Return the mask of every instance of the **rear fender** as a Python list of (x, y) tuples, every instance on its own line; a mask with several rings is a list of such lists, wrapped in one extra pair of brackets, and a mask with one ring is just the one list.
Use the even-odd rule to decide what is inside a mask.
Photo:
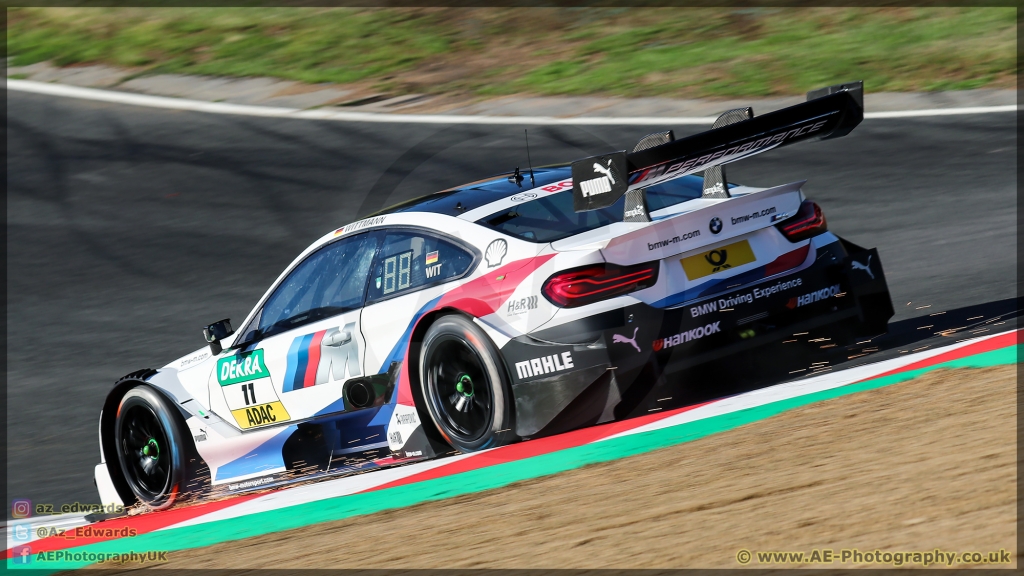
[[(452, 450), (430, 418), (422, 392), (419, 375), (420, 354), (423, 340), (428, 328), (441, 316), (452, 314), (468, 315), (456, 309), (446, 307), (423, 315), (416, 323), (410, 337), (408, 352), (406, 356), (404, 370), (397, 370), (397, 374), (406, 373), (410, 381), (405, 383), (409, 388), (413, 401), (413, 407), (405, 406), (395, 401), (397, 390), (392, 400), (395, 407), (390, 417), (387, 429), (389, 447), (397, 457), (417, 457), (429, 458)], [(401, 439), (391, 436), (394, 431), (401, 435)]]

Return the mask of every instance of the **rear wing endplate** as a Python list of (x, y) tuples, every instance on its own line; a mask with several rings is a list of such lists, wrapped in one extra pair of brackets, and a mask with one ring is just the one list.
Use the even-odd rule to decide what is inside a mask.
[(826, 140), (845, 136), (863, 121), (863, 83), (858, 81), (828, 87), (808, 92), (806, 102), (759, 116), (733, 121), (699, 134), (646, 147), (648, 137), (632, 152), (621, 151), (582, 159), (572, 163), (574, 211), (578, 212), (607, 208), (619, 200), (626, 192), (640, 189), (809, 139)]

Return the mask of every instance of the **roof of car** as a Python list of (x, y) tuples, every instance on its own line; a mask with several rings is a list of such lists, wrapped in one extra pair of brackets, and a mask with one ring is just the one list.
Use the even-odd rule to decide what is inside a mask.
[(425, 212), (441, 214), (457, 217), (468, 211), (522, 192), (570, 178), (571, 170), (569, 165), (539, 167), (533, 170), (534, 184), (530, 183), (530, 175), (528, 171), (522, 173), (523, 179), (520, 185), (509, 181), (510, 174), (505, 174), (416, 198), (389, 207), (368, 216), (369, 217), (401, 212)]

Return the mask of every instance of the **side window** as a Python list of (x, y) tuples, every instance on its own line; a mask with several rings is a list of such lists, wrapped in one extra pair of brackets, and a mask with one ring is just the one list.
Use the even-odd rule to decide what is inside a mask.
[(368, 300), (373, 301), (417, 290), (427, 286), (435, 285), (460, 276), (466, 272), (473, 262), (474, 258), (472, 254), (450, 242), (429, 235), (413, 232), (393, 232), (386, 235), (372, 270), (368, 292)]
[[(257, 317), (258, 335), (264, 337), (289, 330), (307, 323), (339, 314), (362, 306), (366, 283), (372, 260), (380, 238), (380, 234), (364, 233), (331, 243), (311, 254), (291, 271), (267, 300)], [(244, 338), (249, 339), (248, 332)]]

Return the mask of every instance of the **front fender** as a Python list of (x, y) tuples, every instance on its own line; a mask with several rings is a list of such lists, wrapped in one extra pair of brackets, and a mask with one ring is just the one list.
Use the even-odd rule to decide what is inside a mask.
[(186, 425), (186, 430), (181, 431), (183, 436), (187, 436), (185, 448), (204, 457), (195, 440), (193, 429), (201, 426), (213, 428), (222, 436), (238, 436), (239, 432), (205, 409), (187, 391), (177, 379), (177, 370), (170, 368), (164, 368), (159, 370), (145, 369), (133, 372), (117, 380), (107, 395), (101, 410), (98, 430), (101, 460), (101, 465), (105, 465), (107, 474), (114, 489), (120, 497), (121, 501), (127, 503), (136, 501), (134, 495), (122, 475), (116, 456), (116, 448), (114, 436), (115, 421), (121, 400), (130, 389), (140, 385), (147, 385), (163, 396), (177, 408), (182, 419)]
[[(135, 502), (135, 497), (127, 483), (123, 478), (116, 458), (107, 459), (106, 454), (116, 455), (116, 447), (114, 443), (113, 433), (115, 420), (121, 399), (127, 391), (137, 385), (146, 383), (146, 380), (157, 373), (152, 369), (143, 369), (129, 374), (117, 380), (105, 399), (100, 415), (99, 428), (99, 441), (101, 457), (101, 465), (105, 465), (109, 479), (121, 502), (126, 503)], [(111, 497), (101, 491), (101, 497)]]

